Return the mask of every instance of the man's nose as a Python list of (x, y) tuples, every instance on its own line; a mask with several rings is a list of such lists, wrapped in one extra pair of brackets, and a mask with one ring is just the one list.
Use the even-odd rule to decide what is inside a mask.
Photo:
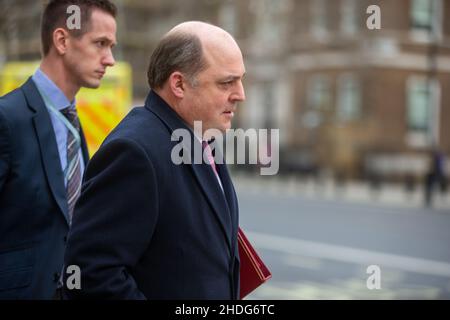
[(113, 54), (111, 50), (109, 50), (108, 54), (104, 57), (103, 61), (102, 61), (104, 65), (111, 66), (113, 66), (115, 64), (115, 60), (113, 56)]
[(245, 95), (245, 91), (243, 85), (241, 81), (238, 82), (238, 87), (235, 92), (233, 96), (233, 100), (238, 101), (244, 101), (246, 99)]

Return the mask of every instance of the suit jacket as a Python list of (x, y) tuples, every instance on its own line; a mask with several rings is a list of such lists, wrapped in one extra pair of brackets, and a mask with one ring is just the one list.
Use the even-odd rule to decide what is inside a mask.
[[(53, 297), (62, 267), (66, 236), (69, 228), (66, 192), (55, 135), (48, 111), (31, 77), (23, 86), (0, 98), (0, 299), (49, 299)], [(81, 134), (85, 164), (89, 158), (83, 134)]]
[[(239, 263), (237, 243), (238, 215), (238, 202), (226, 165), (217, 165), (223, 186), (223, 193), (211, 167), (207, 164), (174, 164), (171, 160), (171, 150), (180, 141), (171, 141), (171, 133), (178, 128), (189, 129), (177, 114), (155, 93), (151, 91), (144, 107), (135, 107), (111, 133), (88, 165), (84, 179), (81, 195), (76, 205), (65, 258), (65, 266), (76, 265), (81, 268), (81, 290), (64, 288), (65, 298), (136, 299), (237, 299), (239, 290)], [(201, 144), (194, 136), (190, 134), (191, 143)]]

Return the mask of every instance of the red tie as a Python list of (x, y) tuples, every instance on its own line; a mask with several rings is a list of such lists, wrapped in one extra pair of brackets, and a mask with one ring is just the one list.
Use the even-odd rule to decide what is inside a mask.
[(202, 141), (202, 146), (204, 150), (204, 152), (206, 152), (207, 157), (208, 161), (216, 175), (218, 176), (218, 174), (215, 162), (214, 163), (214, 158), (212, 154), (212, 151), (207, 141)]

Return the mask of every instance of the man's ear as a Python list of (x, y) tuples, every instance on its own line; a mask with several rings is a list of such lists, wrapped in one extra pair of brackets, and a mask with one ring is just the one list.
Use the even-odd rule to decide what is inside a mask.
[(182, 73), (175, 71), (170, 75), (169, 80), (169, 85), (170, 89), (174, 95), (178, 98), (182, 98), (184, 97), (185, 89), (185, 79)]
[(55, 47), (56, 51), (59, 55), (63, 55), (67, 52), (67, 48), (69, 39), (69, 36), (68, 31), (62, 28), (57, 28), (53, 33), (53, 44)]

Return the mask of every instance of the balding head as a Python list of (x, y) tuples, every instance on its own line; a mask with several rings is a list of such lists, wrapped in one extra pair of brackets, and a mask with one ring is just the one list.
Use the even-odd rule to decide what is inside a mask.
[(219, 27), (213, 25), (208, 23), (197, 21), (189, 21), (180, 24), (176, 26), (167, 33), (166, 36), (169, 36), (173, 34), (179, 34), (181, 33), (194, 35), (198, 37), (202, 43), (206, 43), (208, 41), (214, 42), (223, 40), (228, 41), (235, 42), (232, 36), (227, 32)]
[(224, 50), (236, 50), (240, 51), (237, 44), (231, 35), (224, 30), (216, 26), (207, 23), (196, 21), (190, 21), (179, 24), (169, 31), (161, 40), (151, 57), (148, 73), (148, 81), (151, 88), (156, 89), (161, 89), (169, 77), (174, 71), (178, 71), (186, 75), (192, 85), (195, 85), (195, 78), (198, 73), (204, 70), (208, 67), (209, 59), (214, 52), (220, 52)]

